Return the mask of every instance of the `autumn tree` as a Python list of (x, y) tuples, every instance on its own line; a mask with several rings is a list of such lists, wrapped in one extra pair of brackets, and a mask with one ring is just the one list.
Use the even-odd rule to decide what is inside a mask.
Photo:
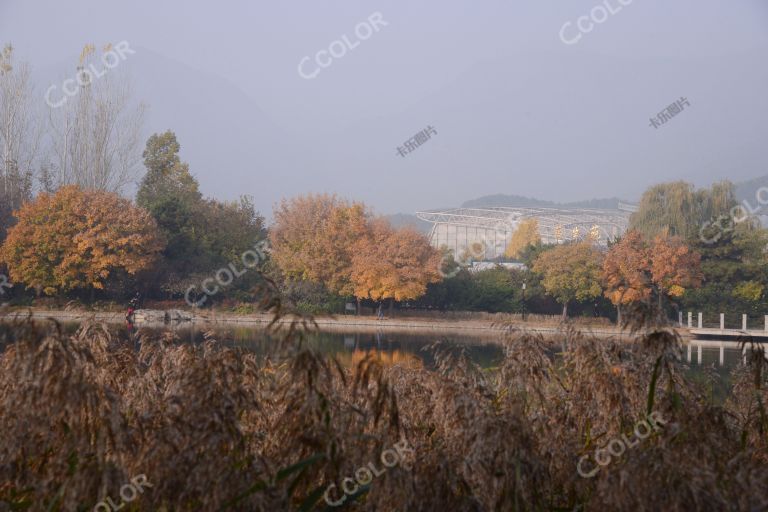
[(567, 317), (568, 304), (574, 300), (581, 301), (598, 297), (602, 292), (601, 284), (602, 270), (602, 255), (598, 249), (588, 242), (581, 242), (557, 246), (540, 254), (534, 263), (533, 271), (542, 276), (542, 284), (547, 293), (554, 297), (563, 307), (563, 319)]
[(701, 260), (700, 254), (694, 250), (680, 237), (661, 234), (654, 238), (651, 248), (651, 277), (656, 288), (660, 307), (664, 296), (681, 297), (687, 288), (696, 288), (702, 285)]
[(367, 226), (367, 213), (363, 203), (352, 203), (327, 194), (315, 195), (311, 194), (281, 201), (274, 212), (274, 225), (270, 230), (271, 256), (283, 273), (290, 279), (311, 281), (322, 284), (329, 290), (340, 295), (354, 295), (354, 289), (351, 279), (352, 260), (355, 243), (366, 234)]
[(415, 300), (426, 293), (428, 284), (440, 282), (441, 278), (440, 272), (443, 262), (443, 254), (429, 244), (429, 240), (423, 235), (412, 228), (393, 229), (385, 219), (376, 219), (370, 223), (368, 233), (355, 243), (352, 259), (351, 280), (354, 287), (354, 295), (359, 299), (367, 298), (377, 301), (389, 299), (391, 310), (393, 301)]
[(682, 238), (668, 235), (664, 231), (650, 243), (637, 231), (631, 230), (620, 241), (611, 247), (604, 261), (603, 276), (605, 287), (605, 296), (621, 311), (621, 306), (635, 302), (649, 299), (655, 294), (661, 309), (664, 296), (681, 297), (686, 289), (700, 287), (702, 278), (700, 267), (700, 255), (684, 242)]
[(525, 250), (532, 246), (537, 246), (541, 245), (541, 239), (538, 227), (538, 219), (531, 218), (521, 221), (512, 235), (505, 252), (505, 256), (511, 258), (520, 258)]
[(603, 262), (603, 281), (605, 288), (605, 295), (617, 308), (619, 315), (619, 325), (621, 322), (621, 306), (638, 301), (649, 299), (653, 290), (652, 279), (650, 272), (651, 264), (651, 250), (639, 231), (628, 231), (616, 244), (611, 246)]
[(153, 264), (164, 246), (155, 222), (147, 212), (115, 194), (101, 191), (83, 190), (76, 186), (64, 186), (54, 194), (40, 193), (34, 201), (25, 204), (17, 213), (18, 223), (9, 230), (8, 236), (0, 252), (0, 259), (8, 264), (11, 280), (47, 294), (82, 289), (102, 289), (109, 278), (123, 272), (132, 276)]

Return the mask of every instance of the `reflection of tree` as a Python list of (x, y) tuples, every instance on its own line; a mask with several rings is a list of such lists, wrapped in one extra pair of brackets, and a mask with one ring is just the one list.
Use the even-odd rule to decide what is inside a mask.
[[(423, 368), (423, 361), (414, 354), (396, 349), (389, 351), (385, 350), (369, 349), (369, 350), (357, 348), (348, 355), (350, 364), (355, 367), (363, 360), (367, 357), (371, 357), (379, 362), (384, 366), (389, 367), (397, 365), (409, 368)], [(339, 359), (346, 359), (339, 356)]]

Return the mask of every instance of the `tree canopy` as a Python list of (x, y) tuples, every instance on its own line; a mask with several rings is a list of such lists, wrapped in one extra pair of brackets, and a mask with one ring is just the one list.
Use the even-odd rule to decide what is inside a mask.
[(443, 258), (441, 252), (432, 247), (426, 237), (409, 227), (394, 230), (384, 219), (377, 219), (370, 223), (367, 235), (355, 243), (352, 260), (351, 277), (354, 288), (354, 295), (359, 298), (369, 298), (373, 300), (391, 299), (401, 301), (417, 299), (426, 293), (428, 284), (441, 281), (440, 270)]
[(532, 218), (521, 221), (512, 235), (504, 255), (510, 258), (521, 258), (525, 250), (532, 246), (538, 246), (542, 243), (538, 227), (538, 222), (536, 218)]
[(330, 291), (339, 295), (376, 300), (391, 299), (399, 301), (414, 299), (424, 294), (428, 284), (439, 281), (442, 262), (442, 253), (431, 247), (427, 238), (410, 228), (393, 229), (384, 219), (371, 219), (364, 204), (341, 200), (331, 194), (300, 196), (282, 201), (274, 212), (275, 222), (270, 232), (272, 247), (272, 257), (283, 273), (291, 279), (309, 281), (322, 284)]
[(555, 247), (540, 254), (534, 263), (533, 271), (542, 275), (542, 285), (548, 293), (554, 297), (563, 307), (563, 316), (566, 317), (568, 303), (575, 300), (581, 301), (601, 296), (602, 255), (598, 249), (588, 242), (580, 242), (555, 246)]
[(650, 240), (658, 234), (664, 233), (690, 240), (697, 236), (704, 223), (720, 215), (727, 215), (730, 209), (737, 204), (733, 186), (730, 182), (726, 181), (714, 184), (708, 189), (695, 190), (694, 185), (680, 181), (679, 182), (663, 183), (650, 187), (642, 196), (637, 210), (630, 218), (630, 228), (638, 231)]
[(153, 264), (163, 247), (163, 242), (154, 221), (148, 213), (115, 194), (101, 191), (83, 190), (76, 186), (64, 186), (56, 194), (42, 193), (18, 210), (18, 223), (10, 229), (0, 254), (0, 259), (7, 262), (12, 280), (48, 294), (79, 289), (101, 289), (112, 275), (122, 271), (131, 276)]
[[(168, 294), (181, 295), (191, 282), (197, 281), (218, 267), (237, 260), (241, 254), (266, 236), (263, 219), (256, 211), (252, 201), (243, 195), (239, 201), (227, 202), (203, 198), (196, 179), (192, 175), (187, 164), (181, 161), (179, 156), (180, 146), (173, 131), (155, 134), (148, 139), (143, 156), (147, 172), (143, 178), (137, 194), (137, 204), (147, 210), (155, 220), (167, 242), (155, 284)], [(243, 287), (247, 285), (246, 280), (238, 280)]]
[(306, 280), (323, 284), (332, 292), (342, 295), (353, 295), (354, 287), (351, 281), (351, 272), (354, 243), (365, 235), (367, 228), (367, 213), (364, 205), (360, 203), (349, 203), (334, 196), (325, 194), (298, 196), (281, 202), (274, 212), (275, 223), (269, 233), (272, 247), (272, 257), (283, 272), (289, 278)]

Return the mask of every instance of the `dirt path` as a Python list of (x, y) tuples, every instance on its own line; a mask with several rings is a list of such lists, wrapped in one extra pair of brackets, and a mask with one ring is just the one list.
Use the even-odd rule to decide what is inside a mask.
[[(508, 327), (481, 320), (460, 320), (425, 318), (397, 318), (378, 320), (374, 317), (340, 316), (333, 317), (316, 317), (314, 320), (320, 330), (342, 332), (365, 332), (388, 331), (432, 333), (448, 332), (469, 335), (487, 336), (495, 332), (500, 333)], [(125, 323), (125, 314), (120, 312), (58, 311), (36, 310), (18, 310), (0, 313), (0, 319), (10, 320), (27, 318), (31, 313), (33, 319), (52, 319), (62, 322), (79, 322), (91, 319), (96, 321), (117, 324)], [(272, 320), (272, 315), (264, 314), (239, 315), (213, 311), (206, 311), (202, 313), (196, 313), (192, 321), (175, 324), (181, 326), (189, 323), (191, 327), (214, 324), (251, 326), (255, 327), (268, 325)], [(529, 322), (515, 322), (512, 327), (523, 331), (553, 335), (561, 331), (560, 325)], [(628, 338), (628, 334), (620, 331), (615, 328), (580, 326), (581, 331), (603, 338), (611, 337)], [(288, 325), (297, 318), (288, 316), (280, 319), (279, 325)], [(162, 326), (162, 323), (147, 323), (137, 322), (137, 326), (145, 325)], [(681, 330), (681, 334), (686, 335), (687, 330)]]

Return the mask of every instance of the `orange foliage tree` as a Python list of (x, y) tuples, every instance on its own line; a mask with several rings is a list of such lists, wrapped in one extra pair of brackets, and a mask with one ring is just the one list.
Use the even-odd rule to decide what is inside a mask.
[(83, 190), (76, 186), (65, 186), (54, 194), (42, 193), (33, 201), (25, 204), (16, 214), (18, 222), (9, 232), (0, 252), (0, 260), (6, 262), (12, 279), (49, 295), (77, 289), (102, 289), (107, 279), (114, 273), (122, 271), (132, 275), (149, 267), (164, 247), (154, 220), (146, 211), (135, 206), (129, 201), (113, 193), (91, 190)]
[(352, 295), (354, 291), (350, 276), (352, 263), (353, 246), (367, 231), (367, 214), (363, 204), (346, 202), (332, 195), (314, 195), (310, 194), (282, 201), (274, 212), (275, 222), (270, 231), (271, 256), (287, 277), (321, 283), (332, 292), (342, 295)]
[(382, 219), (376, 219), (370, 223), (368, 234), (356, 242), (352, 260), (351, 277), (354, 288), (354, 295), (359, 299), (367, 298), (378, 301), (387, 299), (400, 301), (417, 299), (426, 293), (427, 285), (441, 281), (439, 270), (442, 264), (442, 253), (430, 245), (428, 238), (409, 227), (394, 230), (388, 222)]
[(673, 297), (681, 297), (687, 288), (696, 288), (701, 286), (703, 277), (701, 269), (701, 255), (686, 244), (680, 236), (669, 236), (663, 234), (655, 237), (651, 249), (651, 274), (658, 291), (660, 307), (664, 294)]
[(633, 230), (626, 233), (622, 239), (609, 250), (603, 265), (603, 280), (606, 288), (605, 294), (620, 311), (620, 306), (643, 300), (649, 300), (655, 290), (661, 307), (664, 295), (680, 297), (687, 288), (697, 287), (701, 285), (700, 255), (689, 247), (682, 238), (664, 233), (655, 237), (652, 243), (648, 243), (640, 232)]
[(606, 256), (603, 265), (603, 281), (605, 288), (604, 294), (617, 308), (619, 312), (619, 323), (621, 323), (621, 306), (649, 298), (653, 290), (653, 285), (650, 273), (651, 259), (650, 249), (643, 237), (638, 231), (633, 230), (626, 233), (622, 239), (611, 247)]

